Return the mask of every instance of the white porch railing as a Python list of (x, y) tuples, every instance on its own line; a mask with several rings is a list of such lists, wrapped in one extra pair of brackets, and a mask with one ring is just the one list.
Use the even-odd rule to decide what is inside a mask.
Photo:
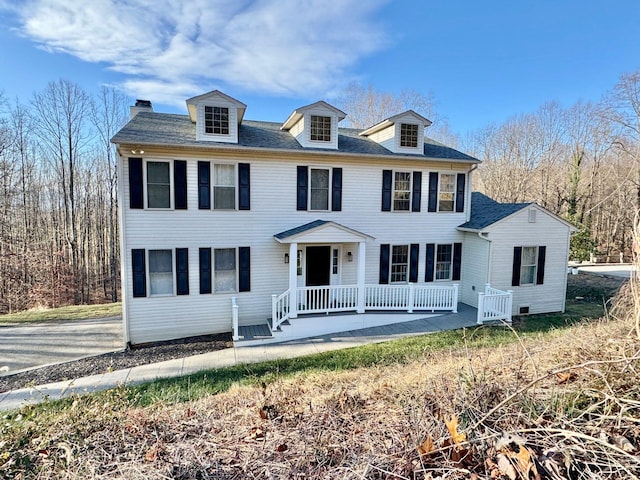
[(512, 320), (512, 290), (505, 291), (499, 290), (491, 287), (490, 284), (486, 284), (484, 292), (479, 293), (478, 302), (477, 323), (482, 324), (487, 321), (498, 321), (503, 320), (509, 322)]
[[(404, 285), (365, 285), (364, 292), (364, 310), (401, 310), (411, 313), (415, 310), (426, 311), (451, 311), (457, 314), (458, 292), (458, 285), (429, 286), (423, 285), (408, 284)], [(295, 305), (296, 314), (328, 313), (333, 312), (358, 311), (358, 285), (336, 285), (334, 286), (302, 287), (295, 289)], [(278, 326), (290, 317), (292, 291), (288, 290), (279, 295), (272, 295), (272, 330), (277, 330)]]
[(231, 297), (232, 305), (232, 328), (233, 326), (232, 339), (235, 341), (239, 340), (239, 335), (238, 312), (239, 308), (237, 304), (236, 297)]

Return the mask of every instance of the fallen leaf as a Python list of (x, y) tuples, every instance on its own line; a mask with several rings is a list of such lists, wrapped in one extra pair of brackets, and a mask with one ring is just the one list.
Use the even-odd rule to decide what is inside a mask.
[(457, 447), (460, 447), (462, 443), (466, 441), (466, 434), (458, 432), (458, 420), (456, 416), (452, 415), (449, 421), (445, 420), (445, 423), (450, 434), (452, 440)]
[(516, 471), (511, 462), (505, 455), (499, 453), (497, 456), (497, 465), (499, 470), (502, 475), (506, 475), (510, 480), (516, 480), (517, 476)]
[(252, 427), (251, 431), (249, 436), (244, 439), (247, 440), (259, 440), (264, 439), (265, 436), (265, 432), (259, 427)]
[(287, 450), (288, 450), (288, 446), (285, 444), (281, 444), (277, 446), (276, 451), (279, 452), (283, 452)]
[(156, 460), (157, 456), (157, 448), (154, 446), (147, 451), (145, 455), (145, 461), (149, 462), (153, 462)]
[(633, 445), (625, 436), (619, 435), (611, 439), (613, 440), (613, 444), (624, 451), (628, 453), (631, 453), (635, 451), (635, 447)]
[(555, 374), (558, 382), (558, 384), (562, 384), (567, 383), (574, 381), (578, 378), (578, 375), (574, 372), (559, 372)]
[(417, 446), (417, 450), (420, 455), (428, 455), (435, 450), (435, 446), (432, 439), (430, 435), (428, 435), (424, 442), (421, 445)]

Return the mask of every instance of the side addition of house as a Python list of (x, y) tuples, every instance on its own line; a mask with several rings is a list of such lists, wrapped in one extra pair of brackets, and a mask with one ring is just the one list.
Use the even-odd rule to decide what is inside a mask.
[[(482, 197), (471, 196), (471, 177), (480, 160), (429, 139), (424, 131), (432, 122), (413, 111), (402, 112), (365, 130), (338, 127), (347, 114), (323, 101), (297, 109), (282, 123), (244, 120), (247, 105), (217, 90), (186, 100), (188, 115), (154, 113), (150, 102), (140, 100), (132, 110), (132, 119), (112, 140), (118, 147), (122, 255), (122, 284), (126, 341), (132, 344), (232, 331), (236, 339), (241, 326), (268, 324), (275, 331), (288, 321), (302, 333), (323, 318), (307, 316), (314, 313), (383, 311), (426, 312), (456, 312), (460, 301), (476, 307), (486, 283), (514, 292), (514, 309), (528, 308), (530, 313), (564, 309), (564, 298), (547, 301), (553, 290), (558, 292), (566, 279), (567, 225), (535, 205), (520, 209), (506, 223), (481, 221)], [(527, 236), (509, 250), (501, 240), (518, 236), (522, 214), (526, 224), (548, 234), (547, 221), (563, 231), (552, 238)], [(562, 277), (555, 273), (556, 264), (564, 266)]]

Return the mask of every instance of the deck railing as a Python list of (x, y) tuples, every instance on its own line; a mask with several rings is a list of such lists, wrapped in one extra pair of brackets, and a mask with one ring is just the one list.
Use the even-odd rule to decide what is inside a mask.
[(486, 284), (484, 292), (479, 293), (478, 302), (477, 323), (482, 324), (488, 321), (501, 321), (511, 322), (512, 318), (512, 290), (504, 291), (493, 288), (490, 284)]
[[(457, 314), (458, 292), (458, 285), (431, 286), (410, 284), (403, 285), (365, 285), (364, 292), (364, 310), (374, 311), (379, 310), (391, 311), (395, 310), (406, 311), (411, 314), (414, 310), (425, 311), (451, 311)], [(295, 290), (295, 314), (304, 314), (358, 311), (358, 285), (336, 285), (334, 286), (300, 287)], [(272, 295), (272, 329), (274, 330), (291, 316), (291, 291), (288, 290), (279, 295)]]

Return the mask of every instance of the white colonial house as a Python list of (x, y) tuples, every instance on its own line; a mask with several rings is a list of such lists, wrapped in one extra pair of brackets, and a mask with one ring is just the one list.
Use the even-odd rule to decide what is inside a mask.
[(413, 111), (402, 112), (363, 131), (337, 126), (347, 114), (323, 101), (297, 109), (282, 123), (244, 120), (246, 105), (220, 92), (214, 91), (187, 100), (188, 115), (155, 113), (149, 101), (138, 101), (132, 109), (132, 120), (111, 139), (118, 147), (122, 260), (122, 292), (126, 342), (133, 344), (230, 331), (239, 340), (242, 327), (267, 324), (275, 332), (285, 323), (302, 333), (319, 318), (307, 315), (332, 312), (351, 312), (355, 315), (371, 311), (456, 312), (460, 301), (479, 308), (478, 319), (511, 318), (511, 314), (563, 311), (570, 225), (534, 204), (505, 205), (471, 192), (471, 177), (480, 160), (429, 139), (424, 132), (431, 122)]

